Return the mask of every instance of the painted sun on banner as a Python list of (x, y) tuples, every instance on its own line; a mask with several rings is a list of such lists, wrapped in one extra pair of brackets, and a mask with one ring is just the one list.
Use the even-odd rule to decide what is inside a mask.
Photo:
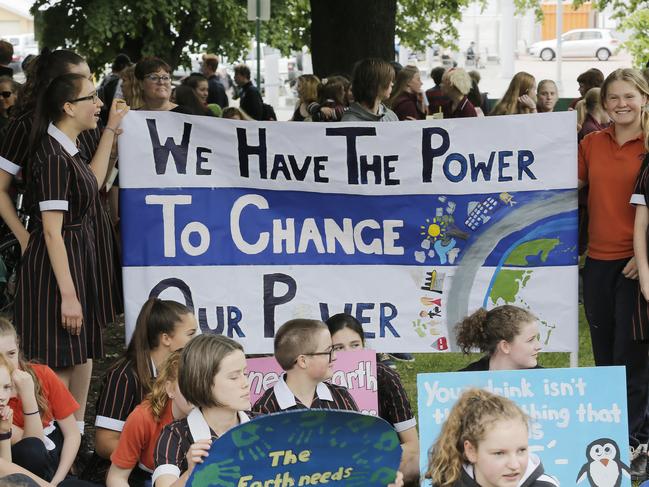
[(195, 311), (202, 333), (222, 333), (241, 341), (248, 353), (272, 353), (274, 332), (284, 321), (298, 317), (322, 319), (343, 311), (358, 317), (373, 348), (380, 351), (427, 352), (456, 350), (453, 325), (479, 307), (513, 304), (530, 310), (539, 317), (542, 343), (546, 351), (575, 351), (577, 347), (577, 230), (575, 113), (557, 113), (401, 123), (311, 123), (245, 122), (158, 112), (131, 112), (124, 121), (119, 146), (124, 278), (127, 336), (131, 333), (141, 304), (151, 295), (184, 302)]

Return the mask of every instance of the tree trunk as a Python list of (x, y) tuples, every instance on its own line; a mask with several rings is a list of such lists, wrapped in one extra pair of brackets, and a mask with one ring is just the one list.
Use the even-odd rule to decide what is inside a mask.
[(354, 64), (362, 58), (375, 57), (390, 61), (394, 60), (395, 53), (394, 46), (396, 10), (398, 0), (310, 0), (311, 10), (311, 46), (314, 74), (321, 77), (337, 74), (350, 75)]

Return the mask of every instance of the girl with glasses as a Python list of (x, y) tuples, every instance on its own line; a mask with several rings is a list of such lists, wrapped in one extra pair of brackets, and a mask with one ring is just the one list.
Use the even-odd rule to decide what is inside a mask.
[[(27, 359), (37, 358), (56, 370), (58, 376), (71, 391), (83, 391), (84, 406), (91, 378), (92, 359), (104, 356), (101, 335), (102, 322), (97, 304), (97, 258), (94, 229), (96, 215), (94, 205), (109, 168), (109, 157), (123, 117), (128, 113), (128, 107), (118, 112), (116, 100), (111, 107), (109, 119), (94, 156), (88, 165), (82, 158), (78, 141), (81, 133), (96, 128), (102, 103), (96, 96), (95, 87), (84, 74), (68, 73), (54, 79), (40, 95), (35, 110), (31, 138), (31, 166), (27, 176), (27, 185), (32, 207), (34, 225), (19, 269), (16, 296), (15, 325)], [(75, 414), (77, 421), (84, 419)]]
[[(27, 79), (15, 106), (13, 114), (0, 140), (0, 215), (20, 243), (23, 254), (28, 246), (30, 234), (17, 216), (11, 194), (14, 180), (21, 182), (29, 178), (34, 166), (30, 138), (38, 96), (47, 90), (53, 79), (65, 74), (74, 73), (87, 80), (91, 77), (90, 69), (82, 57), (69, 50), (50, 51), (45, 48), (29, 65), (26, 74)], [(92, 291), (93, 299), (97, 301), (95, 309), (96, 326), (101, 328), (114, 321), (122, 311), (121, 260), (117, 250), (117, 240), (113, 223), (97, 191), (92, 204), (95, 217), (91, 221), (94, 238), (92, 244), (96, 251), (96, 266), (95, 285)], [(40, 299), (23, 295), (24, 303), (16, 300), (15, 319), (18, 334), (25, 346), (24, 352), (28, 359), (38, 359), (54, 369), (67, 384), (80, 407), (74, 416), (83, 435), (88, 388), (92, 366), (91, 358), (100, 358), (102, 349), (101, 336), (97, 335), (87, 336), (95, 342), (77, 344), (84, 351), (83, 356), (76, 359), (77, 367), (85, 361), (85, 372), (70, 376), (70, 358), (52, 353), (46, 355), (43, 350), (27, 340), (28, 326), (36, 326), (35, 321), (40, 321), (42, 316), (34, 317), (35, 310), (28, 308), (26, 302)], [(89, 123), (94, 128), (78, 133), (78, 155), (85, 164), (89, 164), (97, 150), (102, 132), (95, 123)], [(30, 209), (33, 221), (40, 212), (36, 204), (32, 204)], [(33, 201), (36, 196), (28, 193), (26, 198)], [(82, 107), (88, 101), (76, 104)]]
[(145, 57), (136, 64), (134, 72), (136, 78), (139, 82), (143, 104), (139, 109), (153, 111), (168, 111), (187, 114), (192, 114), (192, 111), (181, 105), (174, 104), (171, 100), (172, 91), (171, 74), (171, 68), (164, 60), (154, 57)]

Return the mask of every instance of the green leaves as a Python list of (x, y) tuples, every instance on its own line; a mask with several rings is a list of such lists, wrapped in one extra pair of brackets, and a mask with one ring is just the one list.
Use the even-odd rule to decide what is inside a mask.
[(247, 21), (245, 0), (175, 0), (164, 2), (149, 0), (61, 0), (57, 3), (52, 3), (48, 0), (36, 0), (31, 11), (35, 14), (41, 43), (50, 47), (66, 47), (74, 49), (86, 57), (93, 69), (112, 61), (119, 52), (126, 52), (135, 60), (144, 55), (156, 55), (163, 58), (174, 67), (180, 64), (189, 64), (186, 47), (198, 49), (200, 45), (207, 45), (208, 49), (235, 58), (249, 45), (253, 24)]

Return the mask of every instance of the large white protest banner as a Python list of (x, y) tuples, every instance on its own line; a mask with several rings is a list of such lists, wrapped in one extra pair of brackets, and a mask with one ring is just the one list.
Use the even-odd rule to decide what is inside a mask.
[(345, 311), (360, 319), (374, 348), (380, 351), (430, 352), (452, 350), (456, 346), (452, 325), (480, 306), (490, 307), (508, 303), (528, 308), (540, 318), (543, 348), (553, 351), (577, 350), (576, 144), (573, 112), (400, 123), (295, 123), (235, 121), (158, 112), (131, 112), (125, 119), (119, 145), (124, 277), (127, 336), (131, 334), (140, 305), (151, 295), (185, 302), (194, 309), (202, 331), (226, 334), (242, 342), (249, 353), (270, 353), (275, 330), (286, 320), (297, 317), (324, 318)]

